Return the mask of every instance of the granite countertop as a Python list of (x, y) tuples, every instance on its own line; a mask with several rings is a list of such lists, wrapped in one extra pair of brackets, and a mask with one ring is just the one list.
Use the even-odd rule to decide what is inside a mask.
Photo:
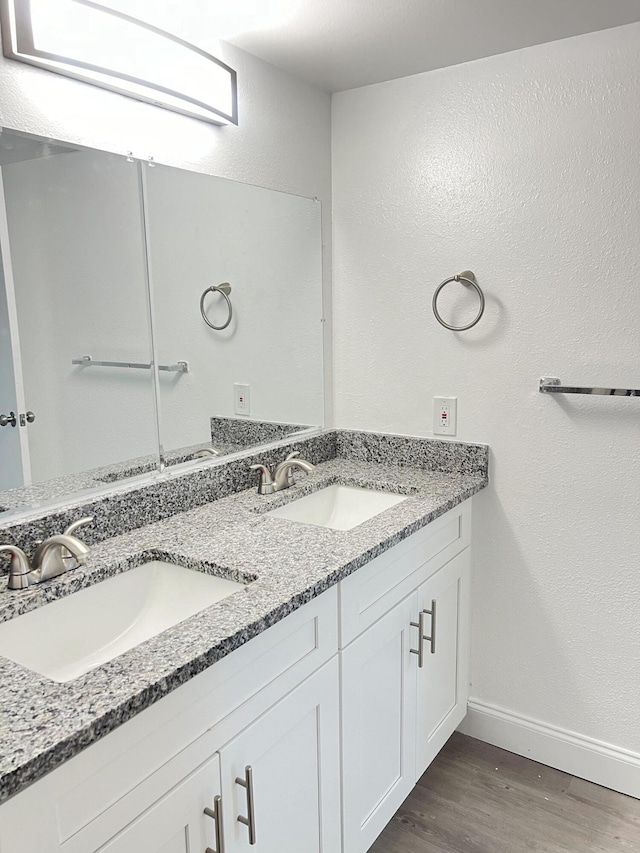
[[(116, 483), (157, 471), (159, 462), (158, 453), (142, 456), (37, 482), (28, 486), (0, 491), (0, 512), (37, 507), (88, 490), (94, 490), (106, 484)], [(210, 417), (211, 441), (202, 442), (165, 451), (164, 457), (167, 468), (194, 460), (197, 451), (214, 447), (220, 457), (246, 451), (253, 446), (260, 446), (281, 440), (293, 434), (301, 435), (318, 429), (307, 425), (278, 423), (237, 418)]]
[[(287, 490), (268, 497), (257, 495), (255, 489), (238, 493), (94, 545), (87, 565), (28, 591), (0, 592), (0, 622), (151, 559), (164, 559), (234, 579), (250, 581), (245, 589), (69, 683), (56, 683), (0, 657), (0, 802), (11, 796), (342, 579), (487, 485), (487, 475), (472, 473), (442, 473), (424, 469), (336, 458), (318, 465), (314, 474)], [(267, 516), (265, 512), (334, 482), (381, 489), (407, 495), (407, 500), (354, 528), (343, 532)]]
[[(158, 456), (151, 454), (108, 465), (61, 476), (23, 487), (1, 491), (2, 511), (26, 509), (39, 506), (87, 490), (93, 490), (108, 484), (115, 483), (155, 471), (158, 467)], [(166, 465), (170, 467), (193, 459), (196, 452), (213, 446), (210, 442), (206, 442), (188, 446), (167, 452), (165, 456)], [(236, 453), (247, 448), (240, 443), (220, 442), (215, 444), (220, 456)]]

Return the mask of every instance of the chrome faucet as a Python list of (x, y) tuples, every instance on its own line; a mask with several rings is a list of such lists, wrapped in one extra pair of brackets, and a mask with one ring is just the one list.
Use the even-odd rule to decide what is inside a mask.
[(8, 583), (8, 589), (12, 590), (25, 589), (85, 564), (89, 553), (89, 548), (73, 534), (76, 529), (93, 521), (93, 517), (87, 517), (74, 522), (61, 534), (52, 536), (37, 546), (31, 565), (23, 550), (13, 545), (0, 545), (0, 552), (5, 552), (11, 555)]
[(293, 469), (298, 468), (309, 474), (315, 469), (314, 465), (304, 460), (297, 458), (299, 454), (297, 450), (288, 455), (286, 459), (274, 468), (268, 465), (262, 464), (250, 465), (251, 470), (259, 470), (261, 474), (257, 492), (261, 495), (269, 495), (281, 490), (289, 487), (295, 484), (293, 473)]

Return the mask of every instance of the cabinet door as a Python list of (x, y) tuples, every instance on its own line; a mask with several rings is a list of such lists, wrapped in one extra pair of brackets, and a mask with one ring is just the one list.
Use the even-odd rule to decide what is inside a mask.
[[(220, 751), (224, 810), (224, 837), (227, 853), (335, 853), (340, 849), (339, 671), (337, 655)], [(255, 832), (255, 847), (251, 845), (250, 830)], [(249, 821), (251, 827), (239, 821), (239, 816)], [(250, 776), (252, 780), (251, 789), (245, 786)]]
[(208, 848), (216, 852), (215, 835), (215, 820), (204, 813), (205, 806), (213, 810), (215, 797), (220, 794), (220, 759), (215, 755), (170, 791), (105, 845), (100, 847), (98, 853), (182, 853), (203, 852)]
[(418, 672), (418, 686), (416, 770), (416, 778), (420, 777), (464, 717), (466, 713), (468, 693), (470, 552), (468, 548), (443, 567), (417, 590), (419, 610), (424, 612), (425, 634), (433, 639), (423, 639), (423, 666)]
[(417, 658), (410, 650), (417, 647), (417, 631), (410, 623), (416, 619), (418, 595), (414, 592), (348, 646), (342, 653), (343, 836), (345, 853), (362, 853), (369, 848), (411, 790), (415, 783), (415, 727)]

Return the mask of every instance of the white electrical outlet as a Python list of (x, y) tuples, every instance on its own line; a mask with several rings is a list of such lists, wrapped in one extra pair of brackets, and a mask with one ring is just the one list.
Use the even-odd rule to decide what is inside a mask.
[(453, 397), (434, 397), (433, 428), (434, 434), (455, 436), (457, 429), (457, 398)]
[(250, 412), (250, 386), (247, 384), (242, 384), (234, 383), (234, 413), (237, 415), (249, 416)]

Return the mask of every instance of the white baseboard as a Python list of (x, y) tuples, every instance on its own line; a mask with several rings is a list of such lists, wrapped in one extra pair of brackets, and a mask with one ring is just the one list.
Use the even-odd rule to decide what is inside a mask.
[(468, 713), (458, 729), (462, 733), (611, 789), (640, 799), (640, 753), (632, 752), (562, 729), (471, 699), (468, 703)]

